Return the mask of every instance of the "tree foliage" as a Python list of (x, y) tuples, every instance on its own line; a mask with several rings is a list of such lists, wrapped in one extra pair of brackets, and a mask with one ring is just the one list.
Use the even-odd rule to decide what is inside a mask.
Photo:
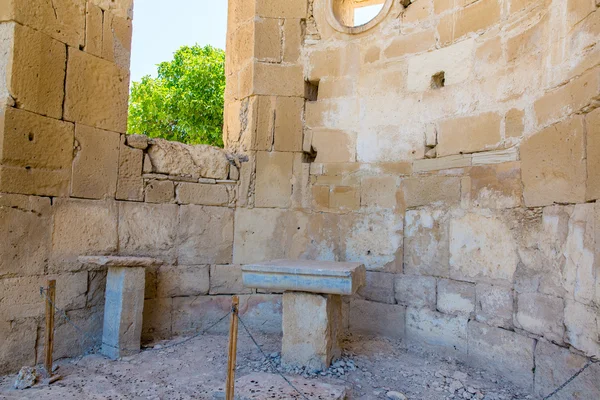
[(203, 47), (195, 46), (184, 46), (175, 52), (173, 60), (159, 64), (157, 77), (144, 76), (139, 82), (133, 82), (130, 97), (128, 124), (128, 133), (134, 133), (192, 144), (208, 144), (223, 147), (222, 135), (225, 81), (225, 54), (223, 50), (208, 46)]

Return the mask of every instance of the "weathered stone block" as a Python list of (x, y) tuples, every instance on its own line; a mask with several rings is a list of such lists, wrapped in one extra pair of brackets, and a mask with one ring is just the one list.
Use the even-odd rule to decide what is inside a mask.
[(110, 254), (116, 251), (118, 242), (117, 231), (117, 221), (118, 217), (117, 206), (114, 202), (77, 200), (58, 200), (55, 206), (54, 219), (54, 229), (52, 237), (52, 267), (57, 270), (67, 270), (79, 268), (81, 264), (76, 258), (83, 255), (98, 254)]
[(254, 21), (254, 58), (260, 61), (280, 63), (282, 58), (282, 30), (283, 20), (275, 18), (261, 18)]
[(395, 280), (395, 298), (398, 304), (415, 307), (425, 307), (434, 309), (436, 305), (436, 278), (424, 276), (400, 275), (396, 275)]
[(405, 217), (406, 224), (405, 231), (405, 273), (417, 275), (430, 275), (444, 277), (449, 277), (449, 226), (447, 217), (443, 211), (437, 210), (420, 209), (407, 211)]
[(0, 243), (0, 277), (9, 276), (17, 276), (40, 275), (44, 273), (44, 269), (50, 252), (52, 227), (51, 228), (50, 199), (17, 195), (1, 194), (0, 199), (0, 235), (3, 239)]
[(178, 219), (178, 206), (173, 204), (158, 204), (119, 202), (119, 222), (118, 226), (119, 238), (119, 252), (124, 255), (147, 256), (155, 257), (169, 262), (175, 260), (175, 242)]
[(491, 327), (471, 320), (468, 325), (469, 333), (469, 360), (476, 365), (505, 377), (521, 387), (531, 390), (533, 385), (534, 356), (535, 340), (504, 329)]
[[(71, 321), (92, 337), (83, 337), (73, 334), (73, 326), (65, 322), (63, 318), (56, 318), (53, 351), (53, 356), (55, 360), (57, 359), (80, 356), (83, 354), (90, 353), (96, 349), (101, 345), (101, 339), (103, 319), (103, 307), (97, 307), (93, 308), (84, 308), (67, 312), (67, 315)], [(41, 329), (38, 336), (37, 357), (37, 364), (44, 363), (44, 352), (43, 350), (45, 334)]]
[[(199, 296), (197, 297), (185, 297), (173, 298), (172, 328), (174, 334), (188, 334), (198, 332), (213, 324), (226, 315), (231, 310), (231, 296)], [(281, 295), (241, 295), (240, 300), (239, 312), (251, 332), (282, 334), (282, 308)], [(224, 321), (211, 329), (211, 332), (228, 333), (229, 325)]]
[(459, 313), (469, 314), (475, 311), (475, 285), (470, 283), (442, 279), (438, 280), (437, 289), (437, 309), (443, 313), (452, 314), (461, 314)]
[(193, 204), (213, 206), (226, 206), (229, 202), (229, 195), (226, 186), (222, 185), (191, 183), (180, 183), (177, 187), (177, 201), (181, 204)]
[(519, 207), (522, 203), (522, 192), (521, 171), (519, 162), (511, 162), (486, 166), (475, 166), (470, 170), (471, 184), (471, 200), (474, 207), (498, 209)]
[(408, 73), (407, 86), (409, 91), (417, 92), (431, 89), (433, 75), (443, 71), (445, 74), (445, 86), (455, 85), (464, 81), (471, 75), (474, 60), (473, 56), (474, 40), (469, 39), (448, 47), (411, 57), (408, 62)]
[(284, 36), (283, 59), (284, 62), (297, 62), (301, 52), (301, 48), (304, 35), (304, 19), (296, 19), (288, 18), (284, 21), (283, 32)]
[(85, 11), (86, 5), (84, 0), (55, 0), (52, 2), (42, 2), (35, 0), (19, 0), (15, 1), (10, 1), (6, 4), (2, 14), (2, 20), (5, 21), (13, 20), (46, 34), (57, 40), (76, 48), (80, 45), (83, 45), (85, 32)]
[(6, 78), (2, 85), (6, 84), (5, 90), (17, 103), (21, 109), (58, 119), (62, 118), (62, 104), (64, 96), (64, 83), (66, 59), (66, 46), (37, 30), (15, 23), (7, 23), (0, 26), (0, 36), (3, 40), (3, 47), (10, 46), (5, 50), (12, 64), (7, 70)]
[[(356, 135), (349, 132), (330, 130), (324, 130), (318, 129), (312, 131), (312, 141), (311, 145), (313, 150), (317, 152), (315, 163), (343, 163), (356, 161)], [(308, 105), (306, 113), (309, 113), (310, 108)]]
[(580, 203), (585, 201), (586, 187), (586, 167), (583, 126), (583, 117), (575, 116), (567, 120), (547, 128), (525, 140), (521, 145), (520, 152), (525, 204), (529, 207), (543, 206), (555, 203)]
[(498, 23), (500, 20), (502, 12), (501, 5), (495, 0), (483, 0), (459, 10), (454, 13), (446, 14), (440, 21), (438, 28), (441, 43), (444, 44), (450, 43), (459, 38), (470, 33), (487, 29)]
[(312, 370), (325, 370), (330, 366), (332, 359), (339, 357), (341, 353), (339, 338), (341, 331), (341, 295), (325, 295), (297, 292), (285, 292), (283, 296), (283, 320), (282, 363), (289, 366), (305, 366)]
[(477, 321), (485, 323), (489, 325), (505, 328), (511, 328), (513, 317), (513, 290), (502, 286), (483, 284), (476, 284), (476, 317)]
[(468, 318), (465, 316), (449, 316), (423, 308), (419, 309), (407, 307), (406, 324), (406, 337), (408, 342), (434, 347), (438, 351), (451, 355), (459, 357), (467, 356), (467, 324)]
[[(538, 396), (543, 397), (547, 396), (569, 379), (582, 368), (586, 365), (586, 358), (571, 352), (567, 349), (542, 340), (537, 343), (535, 350), (535, 392)], [(600, 378), (600, 369), (596, 365), (589, 368), (563, 389), (556, 395), (558, 399), (591, 399), (600, 397), (600, 387), (597, 382)]]
[(278, 207), (285, 208), (289, 207), (291, 201), (292, 185), (291, 181), (292, 177), (293, 157), (293, 153), (271, 152), (258, 152), (256, 159), (256, 170), (255, 203), (256, 207)]
[(517, 138), (522, 136), (524, 129), (524, 110), (512, 109), (507, 112), (505, 119), (505, 129), (506, 137), (512, 137)]
[(564, 300), (560, 298), (536, 293), (522, 293), (517, 296), (517, 310), (515, 318), (515, 323), (523, 329), (538, 335), (546, 337), (547, 339), (562, 344), (564, 332), (564, 323), (563, 319), (564, 309)]
[(443, 121), (439, 123), (438, 137), (439, 143), (436, 148), (438, 156), (443, 156), (466, 153), (472, 153), (480, 151), (489, 150), (497, 148), (501, 140), (500, 126), (501, 122), (501, 115), (492, 112), (488, 112), (475, 116), (457, 118)]
[(298, 97), (303, 97), (305, 88), (303, 69), (301, 65), (289, 65), (269, 63), (253, 62), (245, 67), (240, 73), (240, 97), (245, 98), (252, 95), (268, 95)]
[(373, 177), (363, 177), (361, 180), (361, 193), (360, 200), (362, 206), (371, 207), (394, 208), (397, 204), (397, 179), (393, 176), (375, 176)]
[(416, 160), (413, 163), (413, 170), (415, 173), (420, 172), (427, 172), (459, 168), (470, 167), (472, 164), (472, 160), (473, 156), (469, 154), (470, 155), (457, 155), (437, 158)]
[(133, 8), (134, 0), (121, 0), (117, 1), (109, 0), (89, 0), (105, 11), (109, 11), (113, 14), (119, 16), (123, 18), (133, 19)]
[(182, 175), (197, 178), (227, 179), (229, 170), (229, 162), (225, 153), (222, 149), (206, 145), (190, 145), (154, 138), (148, 149), (148, 154), (151, 160), (153, 172), (171, 175)]
[(145, 274), (144, 268), (109, 267), (107, 278), (104, 317), (104, 322), (101, 353), (110, 358), (116, 359), (138, 353), (140, 349), (144, 300)]
[(212, 295), (219, 294), (248, 294), (252, 292), (252, 289), (244, 287), (242, 280), (242, 274), (241, 265), (210, 265), (210, 289), (209, 293)]
[(145, 202), (152, 203), (170, 203), (174, 200), (175, 194), (175, 186), (173, 181), (167, 180), (151, 180), (146, 184), (145, 191)]
[(233, 227), (234, 211), (230, 209), (221, 207), (206, 207), (190, 205), (180, 207), (179, 222), (177, 240), (177, 257), (180, 264), (190, 265), (209, 264), (229, 264), (232, 260), (232, 256), (234, 229)]
[(170, 338), (172, 334), (171, 328), (172, 322), (172, 308), (173, 298), (159, 298), (157, 299), (146, 299), (144, 303), (142, 327), (142, 335), (141, 337), (142, 343), (147, 342), (151, 342), (157, 340)]
[(403, 35), (396, 38), (384, 49), (383, 54), (388, 59), (401, 57), (410, 54), (419, 53), (430, 49), (435, 46), (434, 30), (426, 30), (424, 31), (405, 36)]
[(364, 286), (358, 290), (358, 294), (367, 300), (384, 303), (395, 304), (394, 279), (394, 274), (378, 272), (366, 272), (366, 282)]
[(0, 110), (0, 162), (3, 166), (0, 172), (0, 191), (51, 196), (67, 195), (73, 154), (74, 130), (73, 124), (42, 116), (25, 111), (8, 107)]
[(307, 10), (307, 0), (290, 0), (285, 2), (281, 2), (277, 0), (256, 0), (256, 15), (261, 17), (276, 18), (305, 18)]
[(104, 20), (103, 10), (92, 2), (88, 0), (86, 8), (85, 33), (85, 44), (83, 50), (88, 53), (98, 57), (102, 56), (103, 25), (103, 18)]
[(592, 102), (593, 99), (598, 97), (600, 89), (600, 68), (594, 68), (594, 69), (547, 93), (534, 103), (534, 107), (537, 119), (538, 125), (543, 127), (569, 114), (578, 112)]
[(402, 180), (400, 185), (404, 195), (406, 207), (416, 207), (428, 205), (451, 205), (459, 203), (461, 196), (460, 191), (461, 189), (460, 178), (456, 177), (434, 176), (428, 176), (424, 177), (408, 178)]
[(303, 123), (304, 99), (297, 97), (277, 97), (275, 104), (275, 112), (274, 137), (273, 145), (275, 151), (297, 152), (302, 150), (303, 138)]
[(360, 207), (360, 193), (359, 189), (354, 187), (340, 186), (335, 186), (331, 191), (329, 197), (329, 208), (340, 211), (347, 211), (358, 210)]
[(587, 185), (586, 200), (600, 199), (600, 108), (599, 108), (586, 116), (586, 124), (587, 134), (586, 138), (587, 152)]
[(117, 186), (116, 198), (122, 200), (143, 201), (144, 194), (143, 193), (144, 188), (142, 174), (144, 155), (142, 150), (131, 148), (125, 144), (125, 138), (122, 136), (119, 151), (119, 172)]
[(32, 319), (22, 319), (20, 320), (0, 321), (0, 335), (3, 339), (0, 343), (0, 359), (4, 361), (0, 365), (0, 373), (6, 374), (15, 372), (24, 366), (35, 364), (37, 332), (37, 323)]
[(519, 261), (515, 240), (509, 226), (497, 217), (470, 213), (462, 217), (453, 219), (450, 223), (450, 278), (469, 281), (496, 280), (511, 282)]
[(129, 84), (129, 77), (127, 71), (108, 61), (93, 56), (69, 47), (67, 70), (64, 115), (65, 120), (82, 123), (86, 125), (121, 133), (126, 132), (127, 122)]
[(582, 351), (589, 356), (595, 355), (600, 353), (600, 342), (599, 338), (600, 328), (600, 322), (598, 308), (587, 306), (572, 300), (567, 299), (564, 312), (564, 322), (566, 329), (566, 342), (570, 344), (575, 348)]
[(57, 307), (68, 310), (84, 307), (86, 303), (87, 281), (87, 272), (83, 271), (78, 273), (29, 277), (7, 278), (0, 280), (0, 288), (5, 297), (0, 302), (0, 320), (13, 320), (18, 317), (20, 318), (39, 317), (44, 314), (44, 300), (39, 293), (39, 288), (46, 285), (47, 279), (57, 279), (57, 294), (56, 303)]
[(128, 71), (130, 64), (132, 32), (132, 21), (126, 18), (120, 17), (112, 13), (104, 13), (103, 26), (102, 49), (102, 57), (114, 63), (121, 68)]
[(209, 273), (210, 267), (207, 265), (200, 265), (190, 266), (179, 265), (175, 266), (161, 266), (158, 271), (157, 288), (158, 286), (158, 298), (176, 297), (206, 295), (209, 291)]
[(98, 199), (115, 196), (119, 163), (119, 145), (120, 137), (118, 133), (102, 130), (77, 124), (75, 131), (75, 137), (77, 145), (73, 165), (73, 169), (71, 181), (71, 195), (75, 197)]
[(401, 305), (395, 305), (368, 301), (357, 299), (352, 299), (349, 306), (349, 332), (373, 335), (380, 335), (396, 339), (400, 339), (404, 338), (405, 332), (405, 323), (406, 307)]

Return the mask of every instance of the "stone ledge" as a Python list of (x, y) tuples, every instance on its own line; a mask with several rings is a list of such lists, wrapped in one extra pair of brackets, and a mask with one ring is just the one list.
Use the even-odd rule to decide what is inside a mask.
[(157, 259), (146, 257), (118, 256), (78, 256), (78, 261), (84, 264), (91, 264), (106, 267), (121, 267), (125, 268), (148, 267), (157, 266), (163, 264), (163, 262)]

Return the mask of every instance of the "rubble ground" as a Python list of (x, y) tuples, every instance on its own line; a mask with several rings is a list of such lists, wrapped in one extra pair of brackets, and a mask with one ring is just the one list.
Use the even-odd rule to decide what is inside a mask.
[[(379, 337), (348, 336), (344, 341), (342, 358), (336, 361), (328, 371), (317, 372), (283, 368), (280, 361), (281, 335), (255, 335), (270, 361), (266, 361), (247, 335), (240, 331), (238, 345), (237, 378), (258, 371), (269, 371), (273, 367), (289, 375), (300, 375), (323, 382), (348, 387), (349, 399), (396, 399), (401, 398), (430, 400), (465, 399), (504, 400), (534, 398), (502, 379), (447, 358), (442, 358), (414, 347), (407, 347), (401, 342)], [(196, 399), (213, 399), (221, 397), (226, 375), (228, 337), (224, 335), (210, 335), (206, 334), (177, 346), (165, 347), (170, 343), (177, 343), (181, 338), (154, 344), (154, 351), (146, 350), (137, 355), (114, 361), (95, 355), (56, 361), (63, 379), (49, 386), (39, 384), (27, 390), (15, 390), (12, 386), (17, 375), (0, 377), (0, 399), (62, 399), (104, 399), (109, 400), (132, 399), (166, 399), (173, 400)]]

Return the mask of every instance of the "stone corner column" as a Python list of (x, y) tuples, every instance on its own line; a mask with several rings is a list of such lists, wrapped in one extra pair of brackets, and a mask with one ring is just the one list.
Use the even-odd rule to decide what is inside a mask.
[(115, 359), (139, 353), (140, 349), (144, 300), (145, 280), (145, 267), (116, 267), (108, 267), (102, 344), (101, 353), (111, 359)]
[(287, 366), (305, 366), (314, 370), (324, 370), (329, 367), (333, 359), (341, 356), (341, 349), (339, 343), (339, 337), (342, 330), (342, 301), (340, 295), (317, 294), (300, 292), (284, 292), (283, 297), (283, 328), (282, 363)]

